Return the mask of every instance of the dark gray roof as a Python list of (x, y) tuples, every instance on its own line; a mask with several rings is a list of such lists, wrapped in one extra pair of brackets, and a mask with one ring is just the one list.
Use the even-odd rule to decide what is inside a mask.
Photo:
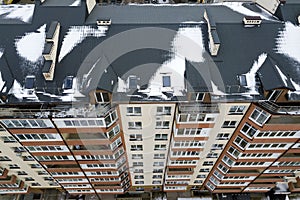
[[(286, 76), (292, 78), (296, 83), (300, 83), (300, 79), (297, 70), (298, 63), (292, 60), (283, 54), (276, 53), (276, 40), (280, 30), (284, 30), (284, 23), (264, 20), (260, 27), (245, 28), (242, 22), (243, 15), (225, 6), (218, 5), (203, 5), (147, 6), (127, 5), (96, 6), (86, 20), (86, 10), (85, 5), (82, 1), (81, 6), (75, 7), (45, 6), (36, 4), (34, 16), (31, 24), (16, 25), (0, 24), (0, 46), (5, 48), (5, 55), (1, 60), (2, 64), (5, 58), (6, 64), (1, 65), (1, 73), (5, 75), (4, 79), (10, 88), (15, 79), (22, 85), (26, 75), (35, 75), (36, 79), (37, 90), (47, 92), (52, 94), (61, 95), (63, 79), (67, 76), (75, 76), (82, 82), (87, 81), (85, 76), (90, 70), (93, 75), (90, 84), (84, 88), (87, 93), (92, 89), (98, 88), (114, 92), (119, 78), (127, 79), (129, 75), (136, 75), (139, 79), (140, 86), (146, 85), (151, 77), (162, 64), (170, 59), (170, 52), (174, 38), (179, 28), (197, 25), (201, 27), (205, 52), (203, 56), (206, 60), (201, 63), (194, 62), (187, 60), (185, 76), (189, 91), (211, 91), (213, 82), (223, 93), (232, 95), (233, 101), (241, 93), (247, 92), (247, 88), (240, 84), (238, 77), (248, 72), (254, 63), (263, 52), (276, 59), (277, 65)], [(57, 56), (60, 52), (63, 40), (71, 26), (79, 26), (88, 25), (92, 28), (97, 29), (96, 23), (97, 19), (111, 19), (112, 23), (104, 37), (92, 37), (88, 36), (70, 51), (61, 61), (57, 62), (53, 81), (45, 81), (41, 72), (48, 68), (50, 63), (41, 60), (37, 63), (32, 63), (22, 58), (17, 54), (15, 46), (15, 39), (36, 30), (44, 24), (50, 25), (54, 21), (58, 21), (61, 25)], [(203, 16), (204, 8), (209, 8), (216, 25), (220, 44), (220, 48), (217, 56), (210, 56), (208, 46), (207, 24), (199, 21), (204, 21)], [(46, 97), (39, 93), (38, 96), (40, 101), (58, 101), (54, 98)], [(132, 35), (132, 31), (143, 30), (137, 35)], [(197, 21), (194, 23), (181, 23), (188, 21)], [(256, 5), (249, 4), (252, 10)], [(265, 82), (263, 88), (269, 88)], [(158, 32), (161, 28), (167, 31)], [(288, 87), (292, 89), (290, 82)], [(263, 80), (268, 82), (269, 78)], [(134, 45), (139, 45), (136, 49)]]
[(193, 21), (198, 22), (203, 21), (203, 6), (199, 5), (166, 6), (154, 5), (148, 5), (131, 5), (121, 6), (117, 5), (99, 6), (99, 5), (94, 8), (89, 16), (86, 21), (87, 24), (95, 24), (97, 19), (111, 19), (112, 24), (156, 24), (176, 24), (181, 23), (187, 21)]
[(279, 7), (279, 8), (275, 14), (284, 21), (289, 21), (295, 24), (298, 24), (298, 20), (297, 19), (300, 14), (300, 8), (299, 1), (295, 0), (287, 0), (287, 1), (284, 5)]
[[(2, 56), (0, 56), (0, 67), (1, 77), (4, 82), (5, 80), (5, 84), (4, 85), (0, 90), (1, 95), (7, 95), (7, 94), (13, 83), (13, 76), (7, 62), (6, 54), (5, 49)], [(7, 88), (6, 90), (4, 89), (5, 87)]]
[[(268, 91), (271, 90), (285, 88), (294, 91), (295, 89), (289, 78), (283, 73), (284, 68), (280, 67), (274, 59), (269, 56), (268, 56), (266, 60), (259, 70), (258, 69), (258, 74), (263, 86), (264, 90)], [(282, 75), (282, 74), (285, 76), (284, 78)], [(280, 72), (278, 70), (279, 68)]]

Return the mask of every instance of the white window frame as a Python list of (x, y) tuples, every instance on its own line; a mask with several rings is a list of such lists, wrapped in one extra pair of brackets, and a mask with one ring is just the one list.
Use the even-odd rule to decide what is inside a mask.
[[(253, 110), (253, 111), (249, 117), (249, 119), (255, 123), (260, 126), (263, 126), (270, 117), (272, 115), (263, 110), (257, 107)], [(262, 120), (261, 122), (257, 120), (260, 118), (262, 117), (264, 118), (263, 121)], [(254, 117), (253, 114), (254, 116), (256, 112), (257, 114), (258, 115)]]

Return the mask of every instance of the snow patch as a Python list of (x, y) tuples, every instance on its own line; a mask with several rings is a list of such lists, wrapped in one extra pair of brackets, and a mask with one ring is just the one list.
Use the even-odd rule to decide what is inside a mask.
[(227, 94), (219, 90), (217, 86), (215, 85), (213, 81), (211, 81), (211, 84), (214, 96), (215, 95), (221, 95), (222, 96), (227, 95)]
[(105, 34), (108, 29), (108, 27), (106, 26), (98, 26), (98, 29), (93, 28), (90, 26), (73, 26), (69, 28), (69, 29), (63, 40), (61, 50), (59, 56), (59, 62), (68, 54), (72, 51), (74, 47), (75, 47), (88, 37), (97, 37), (97, 38), (105, 36)]
[(272, 20), (273, 22), (276, 18), (272, 15), (263, 9), (258, 6), (257, 6), (260, 10), (262, 12), (255, 12), (243, 6), (243, 2), (226, 2), (222, 3), (215, 4), (217, 5), (223, 5), (229, 8), (234, 11), (246, 16), (259, 16), (263, 19), (268, 20)]
[[(6, 82), (4, 81), (2, 77), (2, 73), (0, 71), (0, 88), (1, 92), (6, 92), (6, 87), (4, 87)], [(0, 55), (0, 57), (1, 57), (1, 56)]]
[(92, 72), (101, 59), (101, 57), (98, 59), (97, 60), (88, 72), (88, 73), (83, 75), (81, 86), (82, 87), (80, 87), (82, 91), (86, 90), (89, 86), (92, 79), (92, 77), (90, 77), (92, 73)]
[(299, 51), (300, 47), (300, 26), (296, 26), (294, 25), (290, 22), (286, 22), (285, 24), (285, 28), (281, 31), (280, 30), (276, 41), (276, 49), (277, 53), (283, 54), (295, 60), (300, 63), (300, 55)]
[(31, 20), (34, 12), (34, 9), (35, 5), (33, 4), (29, 4), (27, 5), (0, 5), (0, 15), (5, 15), (5, 18), (8, 19), (18, 19), (24, 22), (29, 23), (30, 23)]
[(202, 31), (200, 26), (195, 26), (197, 27), (189, 27), (179, 28), (179, 30), (173, 42), (173, 45), (175, 54), (179, 54), (179, 55), (184, 57), (190, 61), (195, 62), (202, 62), (204, 61), (203, 54), (205, 51), (203, 43), (202, 35)]
[(75, 2), (70, 5), (71, 6), (80, 6), (80, 4), (81, 0), (76, 0)]
[(288, 79), (279, 68), (276, 64), (275, 66), (281, 78), (285, 85), (286, 87), (288, 85), (287, 82)]
[(35, 32), (26, 33), (22, 38), (16, 40), (15, 44), (17, 51), (18, 54), (25, 59), (30, 61), (34, 63), (37, 62), (42, 55), (44, 47), (46, 35), (45, 33), (46, 29), (46, 24), (42, 26)]
[(77, 101), (76, 97), (77, 98), (84, 97), (86, 96), (82, 94), (79, 89), (78, 79), (75, 77), (74, 76), (73, 81), (72, 88), (70, 89), (65, 89), (63, 92), (63, 96), (60, 97), (61, 100), (64, 101), (70, 102), (75, 101)]
[(267, 57), (267, 55), (266, 53), (262, 53), (261, 56), (260, 54), (257, 61), (254, 61), (253, 65), (248, 73), (242, 75), (245, 75), (247, 81), (247, 85), (246, 87), (251, 90), (249, 90), (248, 93), (253, 94), (259, 94), (255, 87), (256, 85), (255, 76), (257, 72), (263, 64), (265, 61)]
[[(185, 59), (194, 62), (203, 62), (204, 60), (203, 55), (205, 51), (203, 43), (201, 26), (196, 25), (191, 25), (187, 27), (181, 27), (176, 34), (173, 41), (172, 40), (171, 58), (162, 64), (151, 78), (148, 84), (148, 88), (144, 90), (138, 90), (145, 94), (149, 97), (158, 97), (166, 100), (170, 98), (165, 93), (170, 93), (174, 96), (182, 96), (185, 89), (184, 77), (185, 67)], [(163, 76), (169, 76), (171, 84), (170, 87), (163, 87)]]

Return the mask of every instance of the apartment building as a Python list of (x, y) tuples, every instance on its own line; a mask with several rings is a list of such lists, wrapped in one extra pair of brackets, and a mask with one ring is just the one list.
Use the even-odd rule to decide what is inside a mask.
[(55, 189), (74, 195), (85, 194), (102, 195), (161, 191), (166, 192), (184, 192), (188, 191), (215, 193), (264, 193), (276, 188), (277, 183), (284, 185), (288, 192), (299, 192), (299, 155), (300, 121), (299, 104), (300, 84), (298, 68), (300, 61), (298, 50), (299, 44), (299, 16), (300, 4), (293, 1), (281, 3), (271, 12), (257, 3), (226, 3), (214, 5), (176, 6), (127, 5), (123, 6), (102, 6), (83, 1), (79, 4), (74, 0), (68, 5), (54, 6), (51, 1), (37, 2), (33, 5), (1, 6), (0, 10), (5, 10), (6, 16), (0, 16), (0, 69), (0, 91), (1, 95), (0, 116), (1, 133), (0, 146), (0, 194), (17, 194), (28, 193), (38, 189)]

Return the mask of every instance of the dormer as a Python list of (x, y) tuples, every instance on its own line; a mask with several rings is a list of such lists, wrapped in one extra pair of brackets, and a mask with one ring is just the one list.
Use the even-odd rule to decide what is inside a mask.
[(97, 23), (98, 26), (107, 26), (111, 25), (111, 19), (98, 19), (96, 23)]
[(48, 81), (52, 81), (54, 77), (54, 74), (56, 62), (57, 52), (59, 35), (60, 27), (60, 23), (56, 21), (52, 21), (47, 31), (46, 36), (46, 42), (44, 47), (43, 56), (45, 60), (44, 65), (42, 71), (44, 78)]
[(245, 16), (243, 19), (244, 26), (245, 25), (260, 25), (262, 21), (261, 17), (259, 16)]

